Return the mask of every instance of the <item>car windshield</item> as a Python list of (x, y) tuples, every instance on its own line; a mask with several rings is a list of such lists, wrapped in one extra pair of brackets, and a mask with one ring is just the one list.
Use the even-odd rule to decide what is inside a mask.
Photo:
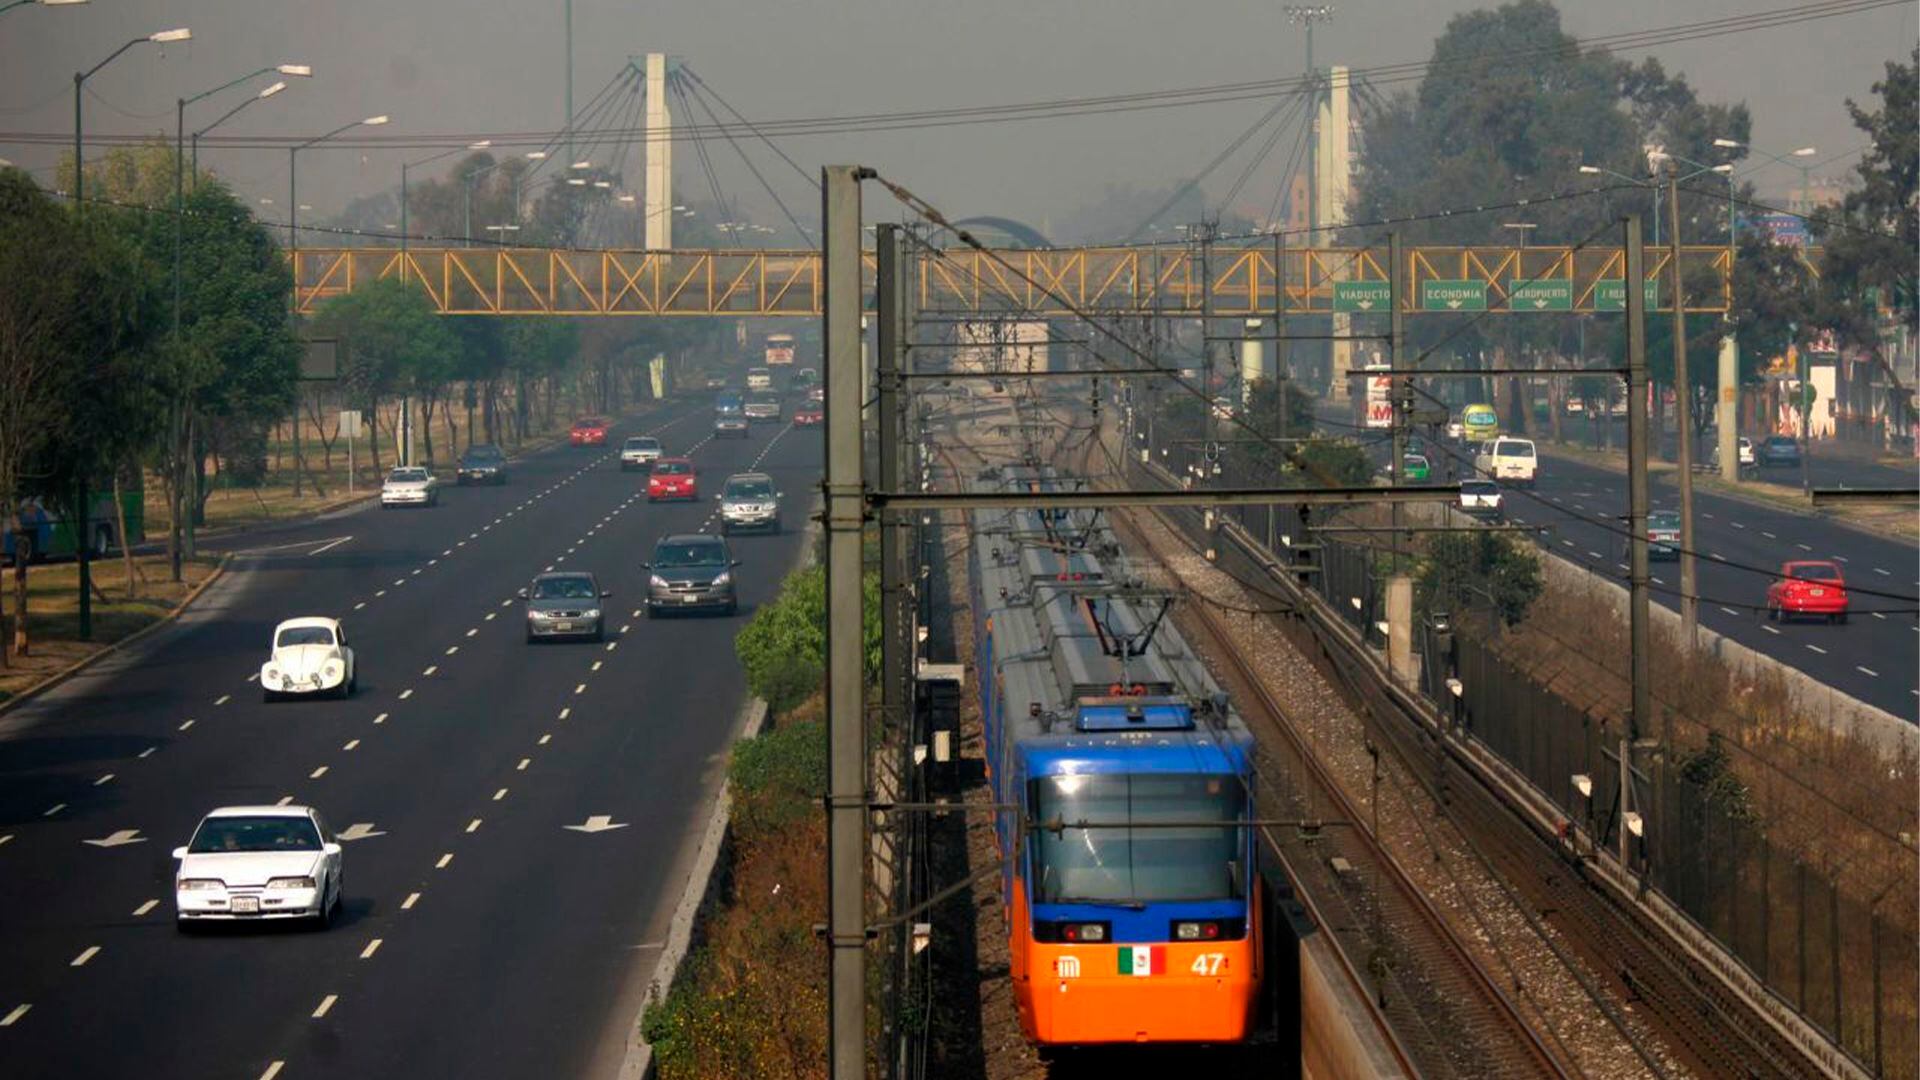
[[(1032, 783), (1036, 823), (1063, 822), (1068, 826), (1056, 832), (1037, 827), (1032, 834), (1034, 901), (1114, 903), (1217, 900), (1243, 897), (1245, 890), (1241, 829), (1232, 823), (1215, 826), (1198, 823), (1238, 821), (1246, 796), (1231, 776), (1195, 774), (1117, 774), (1045, 777)], [(1125, 826), (1161, 822), (1163, 827), (1134, 829)], [(1074, 828), (1080, 822), (1112, 827)]]
[(1531, 443), (1519, 441), (1501, 441), (1496, 445), (1495, 456), (1530, 458), (1534, 457), (1534, 447)]
[(311, 646), (309, 645), (330, 646), (335, 644), (333, 632), (330, 627), (320, 626), (290, 627), (280, 631), (276, 638), (276, 647)]
[(717, 543), (696, 541), (680, 543), (662, 543), (656, 548), (654, 562), (655, 568), (679, 568), (724, 565), (727, 561), (725, 548)]
[(598, 428), (603, 426), (600, 422), (588, 420), (580, 420), (573, 426), (578, 430), (589, 430)]
[(1837, 568), (1829, 564), (1810, 564), (1797, 564), (1789, 567), (1789, 576), (1799, 580), (1824, 581), (1837, 581), (1841, 579)]
[(624, 445), (626, 449), (635, 450), (656, 450), (660, 448), (657, 439), (646, 437), (636, 437), (627, 439)]
[(748, 399), (748, 404), (763, 405), (776, 404), (778, 400), (774, 397), (766, 394), (756, 394)]
[(654, 471), (654, 476), (687, 474), (691, 472), (691, 467), (685, 462), (668, 461), (656, 463)]
[(317, 851), (323, 846), (321, 838), (310, 818), (290, 816), (225, 816), (205, 819), (196, 832), (189, 846), (190, 853)]
[(773, 498), (773, 488), (769, 480), (734, 480), (727, 484), (725, 494), (728, 499), (758, 499), (763, 500)]
[(538, 600), (561, 599), (596, 599), (597, 591), (592, 580), (585, 577), (561, 577), (559, 578), (545, 578), (536, 580), (530, 593), (531, 598)]
[(1404, 459), (1404, 464), (1407, 468), (1419, 470), (1429, 469), (1429, 462), (1424, 456), (1418, 455), (1407, 455)]
[(1671, 530), (1678, 529), (1680, 525), (1680, 519), (1678, 513), (1670, 511), (1661, 511), (1650, 514), (1648, 518), (1648, 525), (1650, 529)]
[(429, 475), (425, 468), (399, 468), (392, 471), (388, 478), (389, 482), (421, 482), (427, 480)]

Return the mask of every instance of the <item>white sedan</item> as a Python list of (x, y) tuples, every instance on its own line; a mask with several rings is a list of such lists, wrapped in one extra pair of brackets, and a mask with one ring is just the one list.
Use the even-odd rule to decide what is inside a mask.
[(276, 627), (271, 656), (261, 669), (259, 679), (265, 701), (272, 702), (282, 696), (332, 693), (343, 698), (350, 696), (357, 687), (357, 668), (355, 654), (349, 644), (344, 624), (331, 617), (302, 617), (283, 621)]
[(218, 808), (202, 819), (187, 846), (176, 848), (176, 924), (184, 933), (199, 922), (303, 919), (325, 927), (342, 906), (342, 847), (317, 811), (305, 806), (282, 806), (235, 806)]
[(380, 499), (382, 508), (397, 506), (435, 506), (438, 501), (437, 483), (432, 473), (426, 468), (417, 466), (403, 466), (392, 469), (383, 483)]

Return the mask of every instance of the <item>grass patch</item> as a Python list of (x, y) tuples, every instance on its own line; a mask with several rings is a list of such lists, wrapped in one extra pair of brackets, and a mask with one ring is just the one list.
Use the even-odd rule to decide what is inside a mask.
[(78, 641), (78, 565), (72, 562), (29, 565), (28, 572), (28, 611), (29, 653), (23, 657), (11, 654), (14, 611), (12, 569), (8, 568), (0, 582), (5, 592), (7, 667), (0, 669), (0, 701), (8, 700), (29, 687), (93, 653), (167, 617), (195, 585), (206, 579), (218, 564), (214, 558), (183, 561), (183, 582), (170, 582), (165, 554), (135, 557), (134, 589), (129, 594), (125, 564), (119, 557), (93, 561), (90, 575), (106, 599), (96, 595), (92, 604), (93, 638), (87, 642)]

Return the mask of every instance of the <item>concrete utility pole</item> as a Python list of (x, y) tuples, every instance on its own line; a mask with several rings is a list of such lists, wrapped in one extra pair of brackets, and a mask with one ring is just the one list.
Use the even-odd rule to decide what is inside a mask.
[(823, 324), (827, 435), (823, 522), (827, 548), (827, 710), (829, 723), (828, 832), (829, 1075), (834, 1080), (863, 1080), (865, 1072), (866, 938), (864, 903), (867, 842), (866, 763), (862, 657), (862, 533), (864, 513), (861, 424), (861, 180), (872, 172), (856, 166), (828, 166), (823, 169)]
[[(910, 336), (906, 278), (909, 261), (904, 250), (902, 226), (883, 222), (876, 229), (877, 340), (876, 349), (878, 394), (876, 431), (879, 484), (884, 492), (902, 490), (902, 451), (908, 432), (899, 376)], [(908, 572), (905, 557), (910, 549), (904, 527), (912, 516), (896, 511), (880, 512), (882, 655), (882, 724), (893, 736), (909, 721), (912, 682)]]
[(1680, 510), (1680, 580), (1683, 639), (1689, 648), (1697, 644), (1698, 600), (1694, 538), (1692, 455), (1692, 388), (1688, 371), (1678, 193), (1678, 161), (1670, 156), (1667, 160), (1668, 199), (1670, 227), (1669, 257), (1671, 274), (1671, 329), (1676, 397), (1677, 463)]
[(672, 121), (667, 96), (668, 59), (664, 53), (647, 53), (645, 60), (645, 108), (644, 243), (647, 250), (666, 250), (672, 247), (673, 200), (672, 189)]
[[(1625, 294), (1627, 323), (1628, 369), (1627, 375), (1629, 484), (1630, 665), (1631, 703), (1627, 746), (1639, 738), (1651, 719), (1650, 664), (1650, 578), (1646, 525), (1649, 496), (1648, 411), (1647, 398), (1649, 386), (1645, 350), (1644, 250), (1638, 214), (1625, 218)], [(1621, 769), (1630, 769), (1630, 758), (1623, 753)]]
[[(1406, 447), (1407, 398), (1410, 390), (1410, 380), (1399, 373), (1405, 368), (1404, 286), (1406, 281), (1405, 262), (1401, 234), (1396, 230), (1389, 234), (1390, 268), (1390, 365), (1394, 373), (1391, 379), (1392, 433), (1391, 479), (1395, 488), (1403, 485)], [(1405, 524), (1403, 506), (1397, 502), (1392, 505), (1394, 569), (1396, 576), (1404, 571), (1402, 528)]]

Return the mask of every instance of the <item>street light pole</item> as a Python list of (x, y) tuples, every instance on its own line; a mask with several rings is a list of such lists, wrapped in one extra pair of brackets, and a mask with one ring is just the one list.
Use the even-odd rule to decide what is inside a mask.
[(1697, 644), (1698, 618), (1698, 600), (1693, 520), (1692, 431), (1692, 388), (1688, 367), (1678, 201), (1679, 161), (1670, 157), (1667, 161), (1668, 210), (1671, 223), (1669, 253), (1671, 285), (1671, 328), (1676, 396), (1677, 464), (1680, 507), (1680, 582), (1683, 637), (1689, 647)]

